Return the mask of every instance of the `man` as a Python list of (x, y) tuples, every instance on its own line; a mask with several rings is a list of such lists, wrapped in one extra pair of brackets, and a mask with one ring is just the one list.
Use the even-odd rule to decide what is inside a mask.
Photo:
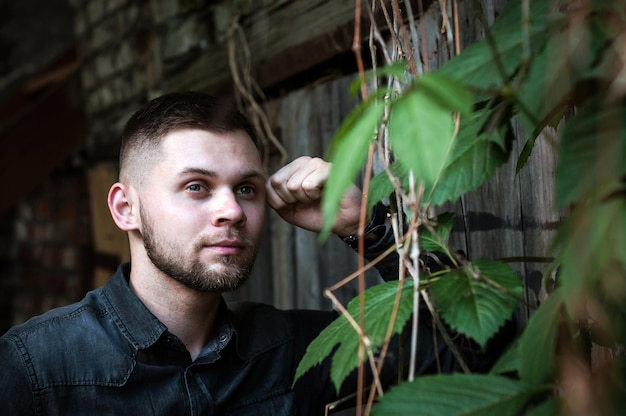
[[(221, 107), (215, 99), (201, 93), (175, 93), (155, 99), (134, 114), (126, 125), (122, 139), (119, 181), (111, 187), (108, 197), (109, 210), (117, 226), (128, 233), (132, 262), (121, 266), (104, 287), (88, 293), (81, 302), (46, 313), (10, 330), (0, 339), (1, 383), (0, 414), (92, 415), (111, 414), (209, 415), (213, 414), (264, 415), (319, 414), (336, 395), (328, 377), (328, 362), (315, 368), (292, 388), (294, 372), (308, 344), (336, 315), (332, 312), (310, 311), (279, 311), (263, 304), (226, 304), (221, 293), (237, 289), (246, 279), (253, 264), (264, 220), (266, 202), (288, 222), (313, 231), (321, 230), (320, 196), (331, 166), (319, 158), (298, 158), (266, 180), (252, 127), (240, 113)], [(360, 192), (355, 186), (347, 192), (332, 230), (341, 238), (358, 235)], [(392, 243), (391, 234), (384, 224), (384, 215), (376, 215), (368, 228), (367, 257), (377, 255)], [(435, 354), (430, 342), (425, 342), (420, 372), (435, 371)], [(456, 368), (450, 352), (440, 340), (439, 361), (448, 372)]]

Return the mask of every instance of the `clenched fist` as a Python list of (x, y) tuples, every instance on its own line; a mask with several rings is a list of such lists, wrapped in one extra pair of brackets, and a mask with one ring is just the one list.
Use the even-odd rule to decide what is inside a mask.
[[(284, 220), (299, 227), (316, 232), (320, 232), (323, 225), (323, 218), (321, 210), (321, 198), (323, 189), (330, 173), (331, 164), (322, 159), (305, 156), (296, 159), (279, 170), (269, 178), (266, 185), (267, 191), (267, 202)], [(358, 230), (361, 196), (361, 192), (356, 186), (352, 186), (344, 195), (337, 216), (331, 230), (340, 237), (345, 237), (356, 234)]]

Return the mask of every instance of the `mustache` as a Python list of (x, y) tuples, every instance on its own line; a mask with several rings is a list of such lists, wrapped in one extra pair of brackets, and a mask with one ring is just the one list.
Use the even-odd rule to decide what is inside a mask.
[(246, 248), (254, 248), (255, 244), (253, 240), (243, 231), (238, 229), (229, 229), (229, 230), (207, 237), (202, 238), (195, 244), (195, 248), (199, 250), (206, 246), (210, 246), (225, 241), (235, 241), (243, 247)]

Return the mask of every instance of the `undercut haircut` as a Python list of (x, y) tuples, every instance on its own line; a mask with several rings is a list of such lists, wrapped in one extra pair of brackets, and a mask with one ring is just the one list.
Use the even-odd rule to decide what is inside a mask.
[(120, 153), (120, 180), (126, 182), (142, 181), (141, 174), (151, 168), (150, 164), (158, 160), (161, 156), (161, 144), (163, 137), (175, 130), (190, 129), (204, 130), (216, 134), (225, 134), (244, 130), (259, 150), (260, 145), (253, 126), (245, 116), (235, 108), (224, 101), (208, 94), (197, 92), (177, 92), (164, 95), (150, 101), (133, 114), (126, 124), (123, 132)]

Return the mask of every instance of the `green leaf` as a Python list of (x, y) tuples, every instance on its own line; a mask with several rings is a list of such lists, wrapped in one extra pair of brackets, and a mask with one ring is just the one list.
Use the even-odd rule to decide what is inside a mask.
[(581, 108), (574, 118), (568, 121), (563, 130), (557, 167), (557, 203), (561, 207), (573, 202), (587, 198), (597, 192), (601, 184), (612, 185), (619, 189), (622, 178), (626, 175), (626, 106), (619, 102), (615, 103), (605, 102), (599, 97)]
[[(359, 365), (358, 357), (359, 337), (357, 333), (346, 318), (342, 315), (322, 331), (316, 339), (312, 341), (297, 368), (294, 382), (312, 367), (318, 364), (331, 354), (337, 345), (339, 345), (332, 358), (331, 373), (331, 378), (338, 392), (346, 377)], [(374, 350), (381, 346), (385, 337), (399, 287), (399, 281), (391, 281), (372, 287), (364, 292), (365, 300), (365, 332), (370, 339)], [(393, 330), (393, 335), (401, 332), (412, 313), (413, 295), (412, 291), (413, 283), (405, 280), (397, 317)], [(348, 305), (348, 311), (355, 321), (359, 323), (360, 307), (359, 297), (355, 297)]]
[(432, 284), (432, 289), (437, 308), (443, 318), (453, 329), (464, 334), (473, 339), (480, 345), (484, 347), (488, 341), (507, 320), (517, 308), (517, 300), (522, 298), (523, 284), (511, 267), (503, 263), (486, 259), (478, 259), (471, 264), (472, 269), (479, 273), (480, 279), (473, 276), (468, 266), (453, 270)]
[[(523, 37), (522, 33), (521, 0), (514, 0), (509, 2), (491, 28), (492, 37), (496, 45), (498, 59), (502, 63), (504, 74), (499, 73), (498, 67), (494, 62), (494, 54), (486, 38), (471, 45), (441, 68), (440, 72), (449, 75), (471, 87), (481, 90), (500, 90), (513, 75), (519, 66), (522, 57)], [(532, 20), (529, 27), (530, 35), (530, 45), (533, 50), (541, 50), (547, 37), (548, 18), (552, 2), (544, 0), (531, 0), (530, 3)]]
[[(383, 171), (371, 178), (368, 193), (368, 208), (370, 208), (378, 202), (388, 198), (396, 190), (390, 179), (386, 171)], [(392, 174), (402, 180), (406, 175), (402, 167), (399, 163), (393, 163), (388, 167)]]
[(361, 87), (364, 82), (368, 82), (373, 79), (386, 76), (393, 77), (402, 81), (408, 80), (408, 66), (406, 61), (399, 61), (366, 72), (364, 78), (358, 77), (350, 86), (350, 91), (355, 94), (359, 93)]
[[(590, 304), (595, 304), (602, 313), (594, 312), (610, 318), (595, 320), (618, 342), (623, 342), (626, 338), (626, 329), (623, 324), (626, 320), (626, 309), (623, 304), (626, 297), (626, 287), (623, 282), (626, 275), (626, 195), (626, 188), (598, 200), (590, 199), (584, 204), (577, 205), (561, 226), (557, 235), (560, 251), (558, 259), (559, 263), (559, 277), (560, 287), (569, 309), (576, 308), (576, 301), (584, 296), (590, 299)], [(601, 189), (606, 185), (597, 185)]]
[(452, 111), (456, 111), (466, 115), (470, 113), (472, 109), (474, 101), (471, 92), (460, 82), (449, 76), (439, 73), (428, 73), (416, 79), (415, 84), (416, 88), (420, 89), (429, 96), (432, 101), (438, 103), (440, 107)]
[(525, 410), (524, 416), (557, 416), (562, 414), (560, 410), (561, 403), (560, 399), (556, 398), (552, 398), (545, 401), (538, 405), (532, 407), (526, 411)]
[(502, 375), (508, 373), (518, 373), (520, 364), (519, 349), (520, 339), (516, 338), (514, 342), (509, 346), (490, 370), (490, 374), (498, 374)]
[[(557, 240), (560, 244), (559, 262), (560, 266), (559, 281), (567, 297), (577, 298), (584, 293), (597, 293), (595, 289), (601, 289), (601, 285), (609, 281), (607, 276), (624, 275), (619, 272), (626, 267), (626, 199), (621, 191), (623, 196), (605, 200), (599, 203), (577, 206), (563, 223), (557, 236)], [(613, 282), (613, 295), (623, 294), (621, 283)]]
[(568, 30), (553, 34), (548, 39), (546, 47), (534, 57), (527, 77), (519, 89), (519, 99), (530, 113), (520, 112), (520, 119), (529, 135), (538, 134), (552, 118), (551, 115), (555, 112), (557, 107), (570, 107), (574, 86), (583, 78), (595, 57), (589, 51), (588, 29), (586, 25), (580, 24), (569, 26)]
[[(475, 190), (492, 176), (496, 169), (508, 160), (511, 149), (512, 138), (508, 116), (503, 115), (503, 105), (496, 105), (496, 109), (484, 108), (461, 119), (461, 128), (454, 142), (444, 170), (435, 187), (426, 187), (426, 195), (431, 196), (424, 201), (426, 204), (441, 205), (446, 202), (455, 200), (467, 192)], [(369, 190), (370, 202), (377, 201), (388, 196), (395, 190), (385, 171), (372, 178)], [(408, 189), (408, 170), (401, 162), (395, 162), (390, 167), (391, 172), (399, 179), (404, 187)]]
[(421, 377), (412, 382), (403, 383), (393, 388), (381, 398), (379, 402), (373, 409), (373, 415), (401, 415), (440, 416), (473, 415), (477, 416), (492, 415), (511, 415), (520, 414), (521, 409), (535, 391), (528, 385), (520, 381), (498, 376), (467, 374), (447, 374)]
[(448, 246), (448, 240), (454, 224), (454, 213), (447, 212), (439, 215), (436, 220), (436, 224), (434, 226), (434, 235), (430, 230), (423, 226), (419, 234), (421, 248), (426, 251), (440, 251), (445, 253), (449, 253)]
[(551, 381), (556, 374), (556, 361), (555, 357), (558, 326), (562, 319), (561, 312), (563, 302), (561, 293), (557, 290), (548, 296), (542, 305), (532, 315), (520, 339), (519, 353), (520, 359), (520, 369), (519, 373), (522, 380), (533, 385), (538, 385)]
[(492, 112), (486, 108), (467, 117), (462, 117), (460, 130), (452, 147), (452, 151), (446, 166), (435, 188), (431, 190), (430, 197), (426, 201), (436, 205), (441, 205), (446, 202), (455, 200), (467, 192), (475, 190), (492, 176), (496, 169), (508, 160), (510, 150), (503, 151), (502, 146), (509, 128), (508, 120), (504, 127), (490, 130), (484, 128), (491, 118)]
[(369, 147), (374, 142), (375, 136), (385, 105), (383, 101), (373, 99), (364, 102), (345, 120), (331, 145), (327, 154), (327, 159), (333, 162), (327, 183), (324, 189), (322, 201), (322, 211), (324, 218), (324, 227), (321, 234), (322, 239), (327, 238), (339, 208), (341, 199), (348, 188), (354, 182), (357, 175), (365, 164)]
[(392, 105), (389, 123), (389, 134), (392, 150), (399, 161), (408, 169), (412, 170), (417, 181), (422, 181), (428, 186), (432, 186), (440, 174), (447, 160), (452, 142), (454, 126), (451, 111), (442, 107), (433, 97), (431, 92), (421, 88), (416, 88), (400, 98)]

